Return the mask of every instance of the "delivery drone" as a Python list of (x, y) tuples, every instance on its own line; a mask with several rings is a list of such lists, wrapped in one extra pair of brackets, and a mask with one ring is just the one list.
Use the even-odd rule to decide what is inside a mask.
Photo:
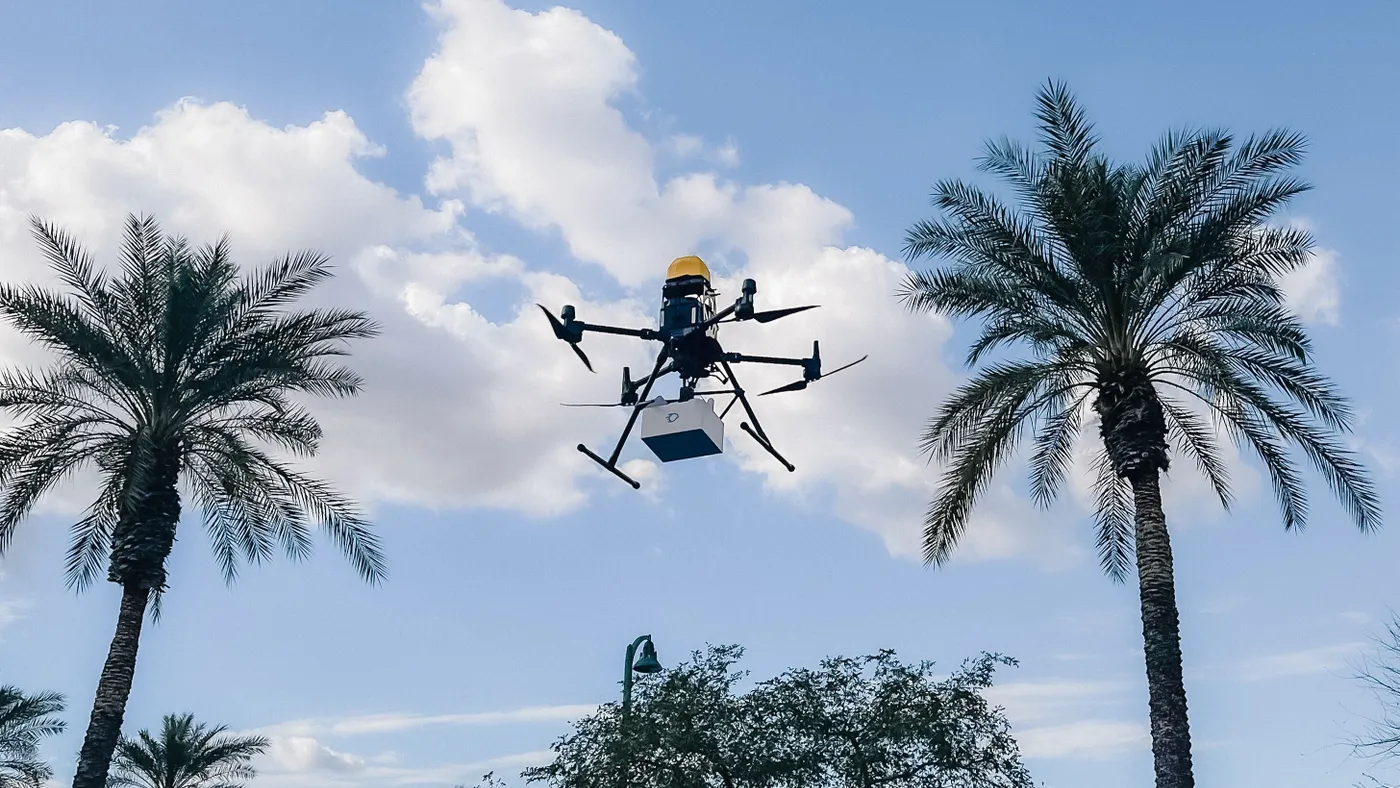
[[(742, 362), (802, 367), (803, 378), (760, 395), (802, 390), (823, 377), (818, 341), (813, 341), (813, 354), (806, 359), (748, 355), (724, 351), (717, 338), (719, 324), (752, 320), (763, 324), (816, 307), (812, 305), (754, 312), (755, 280), (744, 279), (741, 294), (734, 304), (716, 312), (709, 269), (699, 257), (685, 256), (672, 261), (663, 287), (659, 329), (636, 329), (590, 324), (575, 319), (575, 307), (565, 305), (558, 319), (540, 304), (557, 338), (567, 343), (591, 372), (592, 364), (579, 345), (586, 332), (628, 336), (663, 343), (652, 372), (633, 381), (629, 368), (623, 367), (620, 402), (569, 406), (576, 407), (625, 407), (631, 409), (628, 421), (610, 456), (606, 460), (581, 443), (577, 449), (637, 490), (641, 484), (627, 476), (617, 465), (620, 453), (639, 417), (642, 421), (641, 437), (661, 462), (668, 462), (721, 453), (723, 445), (723, 418), (737, 402), (749, 418), (739, 426), (791, 472), (796, 468), (779, 454), (764, 431), (731, 366)], [(677, 399), (648, 398), (657, 379), (676, 372), (681, 383)], [(715, 414), (713, 400), (695, 398), (709, 395), (733, 395), (722, 412)], [(696, 388), (702, 379), (714, 379), (727, 389), (700, 391)], [(828, 376), (867, 359), (863, 357), (824, 374)]]

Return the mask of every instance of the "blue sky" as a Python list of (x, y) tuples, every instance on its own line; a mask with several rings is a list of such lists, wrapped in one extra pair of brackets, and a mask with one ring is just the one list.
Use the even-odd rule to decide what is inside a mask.
[[(1314, 330), (1322, 366), (1352, 393), (1365, 420), (1355, 442), (1390, 500), (1400, 425), (1384, 405), (1398, 378), (1394, 203), (1386, 176), (1400, 170), (1393, 4), (1138, 3), (1108, 12), (1092, 3), (650, 3), (502, 4), (488, 0), (350, 5), (320, 2), (127, 3), (119, 10), (63, 1), (0, 6), (0, 188), (0, 253), (6, 279), (43, 279), (43, 268), (21, 225), (31, 210), (66, 224), (104, 255), (125, 211), (153, 211), (169, 228), (205, 239), (227, 230), (250, 264), (305, 245), (331, 251), (344, 272), (328, 296), (370, 309), (387, 327), (357, 358), (371, 386), (360, 403), (326, 404), (327, 450), (314, 466), (372, 506), (391, 558), (391, 582), (366, 589), (328, 548), (300, 567), (283, 561), (248, 571), (232, 589), (220, 581), (195, 518), (181, 527), (165, 618), (146, 632), (128, 719), (131, 731), (177, 711), (277, 737), (260, 786), (448, 785), (532, 762), (583, 708), (614, 698), (624, 646), (650, 631), (667, 663), (709, 643), (743, 643), (755, 675), (886, 647), (951, 666), (985, 648), (1020, 658), (999, 687), (1036, 778), (1051, 787), (1106, 788), (1151, 780), (1136, 594), (1097, 572), (1084, 504), (1070, 493), (1049, 513), (1030, 509), (1014, 471), (992, 493), (957, 562), (935, 572), (909, 554), (934, 474), (915, 453), (918, 425), (961, 374), (962, 328), (901, 313), (892, 297), (904, 228), (925, 215), (933, 180), (969, 176), (985, 138), (1032, 134), (1032, 94), (1047, 77), (1069, 82), (1117, 156), (1137, 156), (1169, 126), (1227, 126), (1242, 135), (1285, 124), (1313, 140), (1303, 175), (1316, 185), (1287, 218), (1313, 227), (1323, 251), (1289, 291)], [(1350, 786), (1362, 771), (1342, 742), (1373, 707), (1346, 674), (1392, 606), (1396, 534), (1357, 535), (1318, 488), (1311, 528), (1285, 535), (1245, 458), (1240, 506), (1223, 517), (1184, 469), (1168, 482), (1198, 778), (1203, 785)], [(627, 455), (649, 484), (635, 495), (571, 450), (580, 439), (601, 447), (619, 425), (614, 413), (565, 411), (556, 402), (613, 396), (615, 364), (640, 365), (637, 347), (589, 338), (597, 378), (550, 338), (532, 303), (578, 303), (581, 317), (645, 324), (670, 257), (701, 252), (725, 282), (753, 274), (763, 305), (822, 302), (823, 309), (729, 339), (747, 352), (801, 353), (815, 336), (831, 361), (871, 352), (870, 362), (760, 413), (799, 473), (780, 472), (732, 426), (726, 457), (656, 468), (637, 445)], [(73, 595), (60, 582), (64, 527), (87, 492), (78, 478), (25, 528), (0, 569), (0, 681), (69, 694), (71, 731), (48, 749), (66, 781), (114, 621), (115, 587)], [(43, 360), (8, 332), (0, 354), (10, 364)]]

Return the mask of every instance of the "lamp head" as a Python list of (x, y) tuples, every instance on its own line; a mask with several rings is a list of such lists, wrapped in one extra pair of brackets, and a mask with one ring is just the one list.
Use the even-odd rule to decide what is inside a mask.
[(661, 671), (662, 667), (658, 660), (656, 650), (652, 641), (649, 639), (643, 643), (642, 653), (640, 657), (636, 659), (632, 667), (633, 671), (645, 674), (652, 674)]

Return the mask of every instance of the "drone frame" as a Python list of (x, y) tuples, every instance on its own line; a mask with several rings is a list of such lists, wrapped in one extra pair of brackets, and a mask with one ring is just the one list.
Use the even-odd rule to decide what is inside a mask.
[[(655, 381), (678, 370), (672, 362), (672, 341), (679, 337), (665, 330), (627, 328), (587, 323), (575, 319), (575, 308), (565, 305), (559, 319), (539, 304), (548, 318), (556, 337), (568, 343), (589, 370), (593, 371), (592, 364), (578, 345), (586, 332), (635, 337), (647, 341), (661, 341), (662, 345), (651, 373), (635, 381), (631, 380), (629, 368), (623, 367), (623, 389), (620, 402), (599, 406), (630, 407), (629, 419), (607, 460), (580, 442), (576, 449), (637, 490), (641, 485), (618, 467), (618, 459), (642, 411), (655, 403), (649, 396)], [(803, 379), (759, 394), (764, 395), (804, 389), (811, 383), (822, 378), (819, 344), (814, 339), (812, 357), (801, 358), (749, 355), (724, 351), (716, 339), (712, 339), (719, 351), (707, 364), (729, 389), (697, 391), (683, 379), (679, 398), (667, 402), (684, 402), (699, 396), (734, 396), (719, 415), (722, 420), (736, 403), (741, 405), (748, 419), (739, 426), (791, 473), (796, 469), (775, 447), (762, 426), (745, 390), (739, 382), (733, 368), (734, 364), (747, 363), (802, 367)], [(733, 303), (687, 330), (706, 332), (719, 323), (751, 320), (764, 323), (816, 307), (811, 305), (755, 312), (753, 300), (757, 283), (747, 278), (742, 284), (742, 295)], [(830, 375), (864, 361), (868, 356), (863, 357), (825, 374)]]

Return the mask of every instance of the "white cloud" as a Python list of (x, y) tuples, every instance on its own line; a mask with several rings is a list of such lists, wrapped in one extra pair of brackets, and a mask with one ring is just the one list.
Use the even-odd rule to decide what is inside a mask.
[(259, 770), (271, 774), (302, 774), (313, 772), (351, 773), (363, 770), (366, 766), (364, 758), (335, 750), (322, 744), (312, 737), (304, 736), (269, 737), (269, 747), (263, 758), (265, 765)]
[[(591, 335), (585, 345), (601, 374), (591, 377), (553, 336), (533, 303), (576, 305), (583, 320), (652, 326), (659, 273), (678, 254), (703, 250), (729, 296), (745, 275), (758, 279), (760, 308), (819, 302), (824, 308), (766, 326), (726, 326), (733, 351), (803, 356), (819, 337), (828, 369), (869, 352), (870, 361), (799, 394), (764, 398), (758, 408), (764, 426), (799, 471), (789, 476), (730, 421), (731, 457), (797, 502), (832, 493), (834, 513), (879, 535), (895, 554), (918, 554), (921, 515), (937, 475), (917, 454), (917, 434), (954, 375), (937, 359), (952, 330), (945, 319), (903, 313), (892, 294), (907, 268), (870, 249), (840, 246), (850, 211), (796, 183), (744, 185), (693, 172), (658, 184), (653, 166), (656, 149), (613, 103), (637, 91), (637, 63), (621, 39), (572, 10), (521, 13), (495, 0), (449, 0), (431, 8), (443, 27), (438, 51), (425, 64), (407, 96), (415, 130), (451, 150), (428, 173), (427, 186), (442, 202), (434, 208), (362, 176), (355, 161), (384, 153), (341, 111), (304, 126), (273, 127), (233, 104), (180, 101), (127, 138), (89, 121), (68, 123), (42, 135), (16, 130), (0, 132), (0, 249), (10, 278), (47, 279), (23, 222), (33, 212), (71, 229), (100, 259), (111, 260), (124, 212), (152, 212), (172, 231), (208, 241), (228, 231), (239, 259), (257, 263), (289, 250), (314, 246), (332, 254), (345, 272), (318, 300), (364, 307), (385, 325), (384, 336), (355, 346), (353, 363), (368, 381), (364, 396), (316, 404), (328, 434), (315, 465), (361, 499), (439, 508), (496, 507), (548, 517), (577, 508), (596, 485), (617, 485), (573, 449), (578, 442), (600, 445), (620, 427), (616, 411), (559, 408), (560, 401), (616, 397), (616, 367), (650, 365), (643, 343)], [(462, 225), (471, 221), (457, 197), (480, 209), (503, 212), (528, 227), (558, 232), (578, 259), (597, 264), (622, 286), (622, 295), (582, 292), (570, 279), (513, 256), (486, 252)], [(1045, 527), (1007, 487), (991, 492), (959, 555), (966, 558), (1073, 556), (1063, 529)], [(667, 473), (632, 446), (623, 456), (658, 495)], [(740, 366), (745, 387), (757, 391), (793, 379), (784, 370)], [(30, 344), (0, 332), (0, 361), (25, 364), (41, 360)], [(71, 505), (86, 504), (87, 485), (73, 484)]]
[(673, 135), (667, 140), (670, 150), (678, 156), (685, 157), (694, 156), (704, 151), (704, 139), (698, 135), (682, 133)]
[(1340, 276), (1337, 251), (1319, 247), (1306, 265), (1286, 273), (1281, 280), (1288, 307), (1306, 322), (1335, 326), (1340, 324)]
[[(102, 262), (111, 261), (125, 212), (154, 213), (168, 230), (204, 242), (228, 231), (238, 259), (257, 264), (290, 250), (313, 247), (332, 254), (343, 273), (317, 300), (364, 307), (385, 326), (385, 336), (358, 344), (353, 363), (369, 381), (365, 395), (354, 400), (316, 403), (328, 433), (317, 466), (362, 498), (441, 507), (498, 506), (551, 515), (579, 505), (585, 498), (573, 479), (585, 469), (571, 445), (604, 435), (612, 426), (595, 414), (556, 407), (590, 383), (556, 342), (531, 301), (573, 301), (608, 319), (644, 321), (648, 311), (628, 301), (592, 306), (565, 278), (530, 270), (514, 257), (481, 255), (472, 237), (458, 227), (459, 206), (449, 200), (435, 210), (360, 175), (354, 159), (380, 153), (342, 112), (304, 126), (272, 127), (232, 104), (206, 105), (186, 100), (158, 114), (155, 122), (125, 139), (93, 123), (67, 122), (45, 136), (11, 129), (0, 133), (0, 257), (6, 260), (6, 279), (51, 280), (27, 231), (26, 215), (36, 213), (72, 231)], [(512, 317), (498, 324), (484, 319), (466, 303), (446, 301), (442, 295), (497, 282), (515, 284), (523, 293)], [(13, 364), (41, 363), (44, 355), (6, 327), (0, 330), (0, 361)], [(67, 484), (51, 507), (68, 513), (86, 505), (92, 489), (89, 478)], [(623, 347), (593, 351), (600, 364), (620, 364), (639, 358)]]
[(1128, 750), (1146, 750), (1150, 744), (1150, 736), (1147, 728), (1143, 723), (1115, 720), (1086, 720), (1065, 724), (1020, 730), (1016, 735), (1022, 756), (1028, 759), (1053, 759), (1072, 758), (1099, 759), (1117, 756)]
[[(1335, 326), (1340, 324), (1341, 276), (1338, 263), (1339, 253), (1331, 248), (1318, 247), (1305, 265), (1285, 274), (1280, 281), (1285, 297), (1285, 304), (1305, 322)], [(1300, 216), (1291, 218), (1284, 224), (1288, 227), (1308, 231), (1316, 229), (1309, 218)]]
[(1366, 645), (1357, 641), (1340, 644), (1262, 656), (1243, 661), (1237, 668), (1238, 677), (1247, 681), (1258, 681), (1328, 672), (1345, 667), (1347, 658), (1355, 654)]
[(23, 617), (23, 611), (30, 605), (25, 600), (14, 598), (0, 598), (0, 632)]
[(1133, 685), (1124, 681), (1061, 681), (1018, 682), (996, 685), (983, 693), (991, 703), (1004, 707), (1013, 727), (1022, 755), (1028, 759), (1103, 758), (1115, 756), (1128, 749), (1141, 748), (1149, 741), (1146, 727), (1139, 723), (1115, 718), (1138, 710), (1127, 707), (1136, 696), (1132, 693)]
[(428, 766), (408, 767), (376, 762), (390, 760), (386, 758), (371, 759), (352, 769), (320, 768), (312, 767), (300, 771), (281, 768), (278, 764), (264, 757), (258, 767), (257, 785), (266, 788), (384, 788), (388, 786), (429, 785), (475, 785), (478, 779), (488, 771), (499, 771), (498, 778), (512, 778), (517, 770), (550, 762), (553, 755), (549, 750), (536, 750), (463, 763), (446, 763)]
[(1131, 685), (1121, 681), (1043, 681), (1039, 682), (1014, 682), (996, 685), (983, 693), (990, 702), (1005, 707), (1009, 718), (1019, 725), (1024, 725), (1082, 717), (1087, 710), (1093, 709), (1101, 711), (1105, 708), (1121, 705)]
[(715, 151), (714, 155), (716, 159), (722, 166), (731, 167), (737, 167), (740, 163), (740, 156), (737, 142), (731, 138)]
[(332, 718), (307, 718), (264, 726), (243, 732), (268, 737), (271, 746), (258, 763), (260, 785), (335, 786), (342, 788), (379, 788), (383, 786), (432, 783), (447, 784), (473, 781), (482, 774), (491, 769), (518, 768), (544, 763), (553, 756), (549, 751), (532, 751), (465, 763), (412, 766), (399, 765), (396, 753), (387, 750), (375, 755), (358, 754), (325, 744), (326, 739), (393, 736), (435, 726), (488, 727), (577, 720), (598, 710), (594, 703), (513, 709), (506, 711), (426, 715), (392, 713)]
[(335, 718), (314, 718), (285, 722), (256, 729), (257, 733), (269, 736), (346, 736), (391, 733), (432, 726), (490, 726), (575, 720), (597, 712), (597, 704), (574, 704), (523, 708), (503, 711), (452, 714), (422, 715), (391, 713)]
[[(908, 268), (872, 250), (839, 245), (852, 219), (848, 210), (797, 184), (742, 185), (697, 172), (657, 182), (652, 145), (631, 126), (615, 102), (638, 92), (637, 63), (621, 40), (575, 11), (558, 8), (535, 14), (508, 8), (497, 0), (446, 0), (433, 8), (443, 28), (438, 52), (424, 66), (408, 96), (416, 131), (449, 144), (451, 153), (435, 163), (428, 182), (433, 192), (506, 213), (528, 226), (557, 231), (576, 257), (598, 265), (643, 299), (651, 300), (665, 263), (677, 255), (706, 250), (722, 292), (732, 298), (745, 276), (758, 280), (760, 308), (819, 302), (824, 308), (766, 326), (727, 326), (722, 338), (731, 351), (803, 357), (818, 337), (828, 370), (869, 352), (869, 362), (805, 392), (757, 401), (760, 420), (778, 447), (799, 469), (791, 475), (739, 430), (737, 412), (727, 431), (740, 466), (763, 474), (769, 487), (798, 494), (823, 486), (835, 489), (835, 513), (877, 533), (895, 554), (918, 555), (921, 516), (937, 476), (917, 454), (917, 437), (938, 396), (951, 388), (954, 374), (937, 359), (952, 330), (946, 319), (903, 313), (893, 296)], [(968, 534), (962, 557), (995, 557), (1026, 552), (1055, 557), (1067, 550), (1063, 534), (1033, 526), (1015, 496), (992, 496)], [(794, 379), (792, 369), (740, 365), (736, 371), (747, 390), (761, 391)], [(703, 140), (673, 134), (665, 144), (672, 150), (698, 151)], [(716, 153), (721, 162), (738, 163), (732, 139)], [(594, 320), (596, 312), (579, 308), (581, 319)]]

